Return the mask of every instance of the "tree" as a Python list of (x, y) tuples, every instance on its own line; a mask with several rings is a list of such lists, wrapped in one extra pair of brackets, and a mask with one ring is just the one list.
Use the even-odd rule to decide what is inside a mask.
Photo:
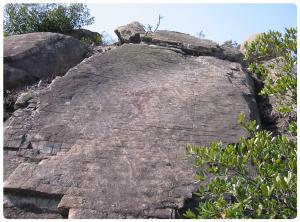
[[(281, 135), (273, 136), (271, 132), (262, 129), (253, 121), (245, 120), (244, 116), (240, 113), (239, 122), (248, 132), (249, 138), (242, 137), (236, 144), (224, 145), (220, 142), (213, 142), (207, 147), (199, 147), (188, 144), (186, 148), (186, 155), (193, 160), (197, 170), (196, 181), (200, 183), (198, 191), (194, 194), (198, 196), (199, 204), (195, 210), (189, 209), (183, 216), (190, 218), (295, 218), (297, 213), (297, 122), (291, 121), (287, 131), (287, 135)], [(278, 112), (284, 115), (291, 115), (291, 110), (296, 109), (297, 88), (296, 73), (294, 69), (297, 63), (297, 54), (296, 29), (286, 29), (286, 34), (271, 31), (262, 35), (246, 47), (245, 61), (248, 61), (249, 70), (257, 74), (264, 82), (264, 86), (260, 94), (276, 96), (278, 104)], [(274, 67), (265, 64), (263, 59), (269, 59), (275, 56), (281, 64), (280, 68), (274, 71)], [(208, 176), (214, 176), (205, 187), (201, 182)]]
[(197, 33), (198, 38), (205, 38), (205, 35), (202, 29), (201, 31)]
[(156, 32), (160, 25), (160, 23), (163, 18), (159, 13), (158, 19), (158, 23), (157, 21), (156, 28), (155, 27), (154, 31), (152, 31), (153, 25), (152, 27), (149, 23), (147, 26), (147, 32), (152, 32)]
[(4, 32), (10, 34), (20, 34), (34, 32), (54, 32), (65, 33), (74, 29), (78, 29), (84, 26), (93, 24), (94, 20), (94, 17), (91, 17), (89, 10), (85, 4), (6, 4), (4, 8)]

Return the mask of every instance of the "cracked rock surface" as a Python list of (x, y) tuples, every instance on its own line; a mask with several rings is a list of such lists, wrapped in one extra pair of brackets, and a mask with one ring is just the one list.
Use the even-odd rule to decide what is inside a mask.
[(175, 218), (177, 210), (183, 207), (184, 201), (195, 190), (193, 165), (185, 157), (185, 144), (190, 143), (202, 146), (207, 145), (215, 140), (220, 140), (224, 143), (235, 143), (240, 136), (246, 136), (246, 132), (237, 124), (238, 113), (242, 112), (249, 118), (258, 120), (258, 113), (254, 96), (252, 79), (242, 69), (240, 64), (209, 56), (193, 57), (165, 47), (139, 44), (124, 44), (114, 50), (94, 55), (68, 71), (65, 76), (56, 78), (48, 88), (37, 91), (34, 98), (28, 101), (29, 105), (14, 112), (12, 117), (4, 123), (4, 162), (5, 176), (4, 189), (9, 203), (18, 204), (17, 198), (21, 196), (25, 204), (36, 207), (41, 203), (50, 213), (57, 212), (68, 218)]

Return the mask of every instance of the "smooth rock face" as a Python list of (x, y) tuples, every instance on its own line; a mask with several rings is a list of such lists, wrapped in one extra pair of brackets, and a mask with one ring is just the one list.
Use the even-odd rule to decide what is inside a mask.
[[(164, 47), (132, 44), (124, 44), (114, 50), (92, 56), (70, 70), (65, 76), (56, 78), (48, 88), (37, 92), (37, 98), (31, 100), (26, 108), (15, 111), (12, 117), (4, 123), (4, 168), (9, 170), (10, 174), (5, 176), (4, 188), (7, 194), (7, 202), (11, 203), (25, 193), (27, 198), (22, 201), (34, 205), (48, 198), (51, 205), (49, 211), (53, 212), (53, 203), (58, 203), (58, 209), (61, 214), (73, 218), (174, 218), (179, 210), (184, 204), (184, 198), (189, 197), (195, 189), (193, 165), (185, 157), (185, 144), (207, 145), (215, 140), (220, 140), (224, 143), (235, 143), (240, 136), (246, 136), (246, 132), (237, 124), (238, 113), (242, 112), (249, 118), (258, 119), (252, 81), (247, 73), (243, 72), (240, 64), (208, 56), (193, 57)], [(18, 164), (16, 158), (23, 158), (27, 160)], [(217, 46), (211, 44), (212, 50)]]
[(74, 66), (84, 59), (85, 55), (88, 51), (86, 47), (78, 40), (72, 37), (60, 34), (43, 32), (45, 33), (32, 33), (20, 35), (16, 35), (4, 38), (4, 88), (9, 89), (23, 86), (38, 81), (39, 79), (47, 77), (51, 75), (62, 75), (70, 68)]
[(141, 23), (137, 22), (133, 22), (124, 26), (121, 26), (114, 30), (119, 39), (121, 43), (121, 44), (126, 43), (140, 43), (141, 39), (140, 38), (140, 34), (146, 33), (145, 32), (144, 26)]

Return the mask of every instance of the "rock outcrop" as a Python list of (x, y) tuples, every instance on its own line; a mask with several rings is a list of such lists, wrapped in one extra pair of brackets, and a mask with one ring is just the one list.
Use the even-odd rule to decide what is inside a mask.
[(74, 66), (84, 59), (85, 55), (88, 51), (86, 47), (80, 41), (69, 36), (55, 33), (48, 33), (32, 33), (12, 36), (4, 38), (4, 89), (10, 89), (20, 87), (36, 82), (40, 79), (45, 78), (51, 75), (62, 75), (70, 68)]
[(237, 62), (241, 62), (242, 54), (238, 49), (226, 47), (221, 47), (216, 43), (210, 40), (205, 39), (201, 39), (187, 34), (172, 31), (160, 30), (153, 32), (146, 32), (141, 24), (137, 22), (134, 22), (127, 25), (116, 28), (115, 32), (119, 38), (121, 43), (143, 43), (147, 44), (164, 46), (165, 47), (176, 48), (190, 55), (201, 56), (214, 56), (223, 59)]
[[(253, 88), (253, 82), (249, 75), (243, 71), (241, 64), (216, 57), (214, 53), (201, 56), (193, 56), (183, 51), (184, 47), (195, 45), (194, 39), (181, 41), (182, 34), (158, 32), (158, 35), (168, 34), (168, 39), (176, 39), (177, 44), (162, 46), (161, 41), (158, 45), (148, 44), (125, 44), (113, 50), (93, 55), (71, 69), (62, 77), (56, 78), (47, 89), (37, 91), (34, 98), (28, 101), (28, 106), (14, 112), (13, 116), (4, 123), (4, 185), (6, 206), (34, 205), (44, 212), (60, 212), (64, 217), (73, 218), (168, 218), (179, 217), (178, 212), (184, 205), (185, 199), (191, 197), (191, 193), (196, 189), (193, 165), (184, 157), (186, 144), (207, 145), (215, 140), (220, 140), (224, 143), (235, 143), (240, 136), (246, 136), (246, 132), (237, 124), (238, 113), (242, 112), (249, 118), (259, 120)], [(195, 47), (205, 53), (219, 48), (212, 42), (206, 42), (203, 46)]]
[(143, 25), (141, 23), (137, 22), (133, 22), (129, 24), (124, 26), (121, 26), (116, 29), (115, 28), (115, 32), (118, 37), (121, 44), (126, 43), (140, 43), (141, 40), (140, 35), (146, 33), (146, 32)]

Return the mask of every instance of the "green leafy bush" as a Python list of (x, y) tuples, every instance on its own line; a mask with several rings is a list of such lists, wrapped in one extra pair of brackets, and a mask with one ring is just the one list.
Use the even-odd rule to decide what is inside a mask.
[(95, 45), (97, 45), (98, 46), (103, 44), (102, 35), (98, 34), (97, 35), (94, 41)]
[[(195, 211), (189, 210), (183, 215), (188, 218), (295, 218), (297, 214), (297, 127), (295, 119), (291, 114), (296, 110), (297, 102), (297, 74), (295, 69), (297, 62), (297, 54), (296, 29), (286, 29), (286, 34), (271, 31), (263, 34), (246, 47), (245, 59), (249, 64), (248, 69), (265, 82), (259, 95), (266, 96), (275, 96), (277, 105), (277, 111), (282, 115), (291, 119), (289, 123), (286, 135), (272, 136), (271, 132), (259, 129), (255, 121), (246, 120), (241, 113), (239, 120), (249, 134), (249, 138), (242, 137), (236, 144), (224, 145), (220, 142), (214, 142), (207, 147), (199, 147), (191, 145), (186, 146), (186, 155), (193, 158), (195, 167), (197, 167), (196, 180), (201, 181), (212, 177), (213, 179), (207, 181), (207, 185), (200, 183), (199, 190), (196, 194), (199, 198), (199, 205)], [(273, 58), (274, 63), (265, 62)]]
[(34, 32), (54, 32), (65, 33), (71, 30), (80, 28), (87, 25), (93, 24), (95, 18), (90, 16), (89, 10), (85, 4), (81, 4), (75, 3), (77, 4), (6, 4), (4, 7), (4, 31), (10, 34), (20, 34)]
[(81, 42), (87, 45), (91, 45), (93, 42), (93, 40), (89, 37), (82, 37), (80, 40)]
[(83, 43), (87, 45), (95, 44), (97, 46), (102, 45), (102, 36), (100, 34), (96, 34), (98, 35), (94, 38), (90, 37), (83, 37), (79, 40)]
[(186, 152), (188, 156), (193, 157), (194, 163), (198, 170), (196, 177), (197, 181), (205, 180), (207, 176), (214, 175), (213, 179), (205, 186), (200, 185), (199, 190), (196, 194), (200, 199), (199, 205), (196, 212), (189, 210), (183, 215), (189, 218), (295, 218), (297, 213), (297, 163), (296, 142), (285, 136), (272, 137), (271, 133), (264, 130), (259, 131), (255, 121), (251, 121), (245, 120), (241, 114), (239, 121), (245, 128), (251, 137), (249, 139), (242, 137), (237, 144), (223, 146), (221, 142), (214, 142), (208, 147), (199, 147), (191, 145), (186, 145)]
[[(259, 36), (250, 44), (246, 44), (246, 48), (245, 59), (249, 64), (248, 68), (250, 72), (257, 74), (258, 77), (264, 81), (264, 86), (259, 95), (270, 95), (276, 98), (277, 107), (276, 108), (279, 113), (286, 116), (296, 109), (297, 97), (297, 75), (296, 71), (297, 57), (297, 31), (294, 27), (289, 29), (286, 29), (286, 33), (282, 34), (279, 32), (270, 31)], [(275, 58), (273, 62), (262, 62), (271, 58)]]

